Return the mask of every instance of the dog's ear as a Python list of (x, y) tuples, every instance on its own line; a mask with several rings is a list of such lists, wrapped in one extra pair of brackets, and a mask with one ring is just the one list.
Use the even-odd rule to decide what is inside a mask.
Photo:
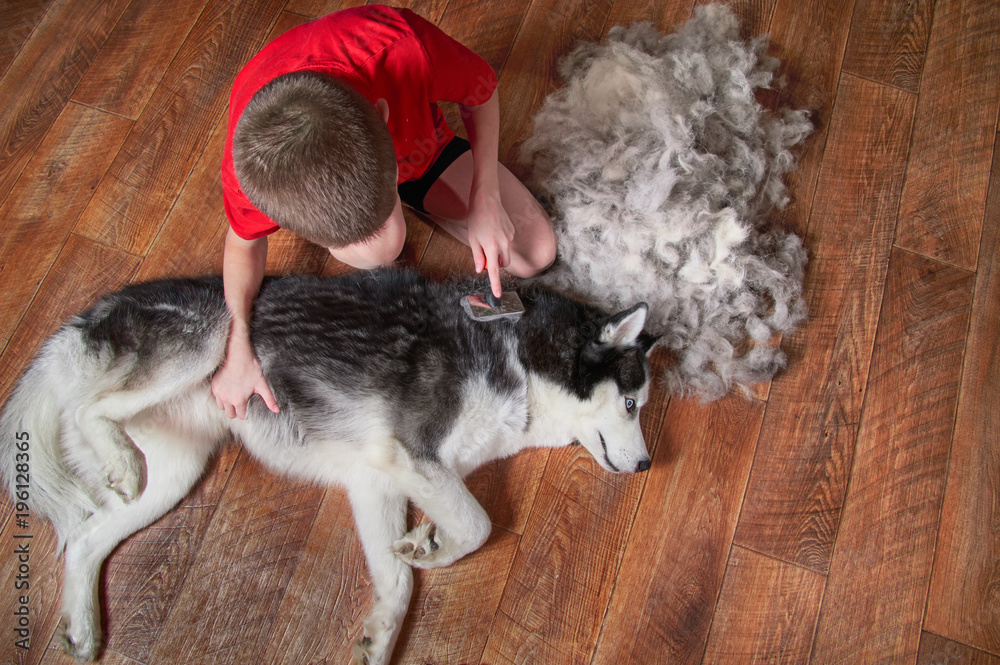
[(645, 355), (648, 356), (653, 348), (660, 339), (662, 335), (654, 335), (644, 332), (640, 334), (640, 335), (637, 341), (640, 348)]
[(647, 303), (641, 302), (629, 309), (612, 316), (602, 327), (598, 340), (599, 344), (621, 347), (634, 346), (642, 333), (648, 311)]

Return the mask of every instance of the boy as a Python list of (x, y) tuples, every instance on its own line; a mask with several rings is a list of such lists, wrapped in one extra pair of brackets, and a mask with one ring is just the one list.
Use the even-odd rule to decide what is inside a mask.
[[(555, 258), (555, 240), (548, 218), (527, 189), (497, 161), (499, 116), (495, 74), (487, 62), (411, 11), (368, 5), (338, 12), (291, 30), (268, 45), (238, 74), (230, 100), (229, 132), (223, 157), (222, 180), (225, 207), (230, 226), (225, 243), (223, 277), (232, 324), (225, 362), (212, 379), (212, 388), (218, 405), (231, 417), (244, 418), (249, 397), (256, 392), (275, 413), (279, 410), (249, 341), (249, 317), (264, 274), (268, 235), (281, 227), (328, 248), (336, 259), (363, 270), (391, 263), (401, 251), (406, 231), (399, 201), (423, 212), (472, 249), (476, 272), (488, 270), (493, 291), (499, 296), (499, 270), (506, 267), (514, 276), (529, 277), (548, 267)], [(470, 141), (455, 138), (436, 103), (440, 101), (458, 101)]]

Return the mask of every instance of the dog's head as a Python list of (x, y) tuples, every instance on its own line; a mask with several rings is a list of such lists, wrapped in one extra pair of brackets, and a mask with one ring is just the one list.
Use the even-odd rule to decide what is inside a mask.
[(577, 390), (586, 396), (585, 410), (575, 427), (577, 441), (586, 448), (603, 468), (614, 473), (644, 471), (650, 468), (650, 462), (639, 420), (640, 410), (648, 399), (650, 378), (648, 354), (656, 339), (643, 331), (648, 309), (644, 302), (599, 323), (592, 334), (588, 334), (580, 350), (577, 372)]

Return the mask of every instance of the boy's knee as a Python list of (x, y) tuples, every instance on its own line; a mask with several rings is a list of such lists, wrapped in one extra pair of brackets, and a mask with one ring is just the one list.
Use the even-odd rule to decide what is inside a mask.
[(557, 243), (551, 223), (548, 217), (539, 207), (530, 225), (524, 228), (524, 232), (519, 233), (521, 242), (516, 251), (517, 256), (515, 260), (519, 265), (513, 266), (511, 272), (522, 278), (534, 277), (549, 268), (555, 262), (557, 251)]

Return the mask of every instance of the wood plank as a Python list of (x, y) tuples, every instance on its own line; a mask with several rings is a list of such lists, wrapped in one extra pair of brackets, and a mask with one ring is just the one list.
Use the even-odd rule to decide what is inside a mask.
[(127, 8), (72, 96), (73, 100), (133, 119), (137, 118), (152, 94), (205, 5), (205, 0), (193, 2), (171, 3), (147, 2), (133, 2)]
[(530, 0), (504, 0), (500, 2), (481, 3), (475, 0), (449, 1), (446, 10), (438, 24), (442, 30), (484, 58), (496, 72), (501, 72), (509, 55), (530, 4)]
[[(768, 34), (777, 0), (731, 0), (727, 3), (740, 19), (741, 25), (741, 36), (745, 39), (752, 39)], [(697, 4), (712, 4), (715, 0), (697, 0)]]
[(703, 663), (726, 665), (733, 663), (787, 663), (791, 665), (808, 662), (826, 580), (813, 572), (772, 559), (735, 546), (730, 557), (725, 579), (713, 622)]
[(531, 118), (549, 93), (557, 87), (557, 62), (574, 48), (580, 40), (594, 41), (600, 38), (614, 2), (609, 0), (567, 2), (563, 0), (541, 0), (530, 5), (506, 63), (499, 74), (501, 115), (499, 159), (520, 178), (524, 179), (524, 166), (516, 163), (520, 144), (531, 135)]
[(815, 129), (798, 156), (798, 168), (785, 176), (791, 201), (785, 210), (775, 216), (776, 222), (800, 235), (807, 227), (834, 112), (834, 104), (841, 80), (841, 68), (849, 34), (854, 1), (830, 2), (823, 0), (777, 0), (771, 22), (769, 54), (781, 60), (776, 83), (781, 82), (773, 103), (773, 108), (807, 109)]
[(217, 122), (225, 115), (232, 83), (239, 70), (259, 49), (281, 10), (282, 0), (210, 0), (159, 84), (76, 228), (79, 234), (140, 255), (147, 251), (195, 163), (202, 153)]
[(609, 29), (616, 26), (628, 26), (635, 22), (642, 21), (647, 21), (651, 23), (664, 34), (677, 31), (693, 14), (694, 0), (683, 0), (676, 2), (660, 2), (656, 0), (616, 0), (608, 17), (602, 34), (606, 35)]
[(414, 597), (399, 639), (394, 660), (400, 663), (480, 663), (519, 544), (519, 537), (503, 529), (495, 529), (481, 549), (471, 554), (450, 567), (418, 572)]
[(961, 365), (972, 302), (973, 274), (899, 249), (893, 251), (872, 363), (865, 408), (859, 430), (850, 488), (844, 509), (819, 622), (813, 662), (912, 662), (917, 656), (939, 525), (961, 376)]
[[(59, 621), (62, 563), (58, 556), (56, 537), (50, 526), (32, 513), (22, 524), (27, 524), (25, 529), (15, 520), (9, 520), (0, 534), (5, 554), (0, 560), (0, 604), (4, 612), (4, 633), (0, 643), (0, 662), (13, 665), (32, 665), (40, 663), (45, 654), (47, 644)], [(16, 644), (24, 635), (15, 635), (14, 629), (22, 627), (21, 617), (13, 615), (27, 606), (27, 625), (22, 628), (29, 631), (26, 650)], [(14, 549), (27, 545), (29, 561), (19, 561)], [(27, 589), (18, 589), (15, 584), (29, 584)], [(22, 595), (27, 602), (22, 604)]]
[(996, 362), (1000, 354), (1000, 331), (996, 328), (1000, 317), (1000, 150), (994, 154), (990, 193), (978, 266), (971, 326), (969, 331), (947, 489), (925, 628), (938, 634), (1000, 655), (1000, 539), (996, 526), (1000, 521), (1000, 413), (1000, 380)]
[(5, 198), (38, 145), (61, 113), (73, 90), (81, 79), (129, 0), (57, 0), (24, 45), (0, 82), (0, 96), (5, 102), (0, 108), (0, 200)]
[[(67, 655), (58, 640), (52, 639), (49, 644), (41, 665), (76, 665), (77, 661)], [(141, 662), (133, 660), (111, 650), (104, 650), (100, 657), (100, 661), (101, 665), (143, 665)]]
[[(52, 269), (0, 358), (0, 401), (5, 401), (15, 383), (46, 337), (58, 327), (65, 319), (91, 305), (96, 294), (113, 290), (127, 283), (138, 265), (138, 258), (72, 235), (60, 253)], [(31, 611), (31, 646), (26, 654), (17, 649), (6, 634), (0, 642), (0, 662), (39, 663), (44, 656), (47, 644), (59, 620), (61, 590), (62, 560), (57, 558), (55, 536), (50, 526), (33, 514), (28, 520), (31, 545), (29, 604)], [(15, 606), (12, 597), (18, 561), (6, 552), (0, 559), (0, 607), (11, 608)], [(8, 520), (0, 541), (7, 544), (14, 543), (13, 534), (18, 532), (17, 520)]]
[(496, 617), (496, 622), (486, 647), (483, 663), (525, 663), (586, 662), (597, 642), (603, 610), (610, 597), (636, 506), (645, 480), (644, 476), (610, 476), (581, 448), (552, 450), (548, 464)]
[(1000, 6), (995, 0), (940, 0), (936, 3), (934, 19), (919, 96), (913, 138), (896, 239), (899, 246), (972, 270), (976, 267), (1000, 98)]
[(361, 636), (363, 622), (372, 603), (372, 588), (364, 557), (354, 524), (350, 503), (344, 491), (332, 488), (327, 490), (293, 576), (289, 581), (259, 662), (292, 664), (327, 662), (348, 662), (354, 642)]
[(828, 570), (851, 466), (858, 422), (861, 418), (867, 378), (909, 142), (914, 101), (911, 95), (847, 75), (839, 90), (805, 244), (811, 255), (804, 287), (811, 317), (800, 332), (784, 340), (790, 359), (788, 369), (773, 382), (762, 436), (736, 539), (744, 547), (823, 573)]
[(0, 42), (0, 78), (4, 74), (11, 63), (37, 26), (54, 0), (7, 0), (4, 5), (4, 10), (0, 17), (0, 33), (4, 36)]
[(0, 235), (0, 326), (0, 350), (6, 345), (44, 278), (51, 268), (75, 224), (132, 125), (131, 121), (75, 104), (69, 104), (56, 120), (25, 168), (17, 184), (0, 207), (0, 222), (4, 231)]
[(764, 404), (733, 395), (703, 407), (692, 400), (673, 400), (666, 414), (649, 475), (607, 612), (592, 663), (699, 663), (702, 659), (720, 590), (764, 412)]
[(220, 500), (239, 451), (236, 446), (228, 446), (212, 460), (202, 480), (176, 508), (152, 525), (123, 542), (106, 561), (102, 578), (102, 599), (106, 649), (143, 663), (149, 662), (153, 647), (191, 569)]
[(1000, 656), (992, 655), (972, 648), (966, 645), (950, 641), (929, 632), (923, 632), (921, 639), (920, 649), (916, 665), (937, 665), (941, 664), (956, 665), (1000, 665)]
[[(658, 2), (654, 0), (617, 0), (613, 7), (604, 29), (604, 36), (613, 26), (628, 26), (635, 22), (649, 22), (662, 33), (666, 34), (678, 31), (693, 15), (694, 9), (697, 5), (713, 4), (717, 0), (684, 0), (673, 2)], [(776, 0), (728, 0), (726, 3), (741, 20), (741, 38), (750, 39), (766, 34), (768, 31)]]
[(843, 70), (876, 82), (894, 86), (913, 93), (918, 93), (934, 8), (934, 0), (856, 0), (855, 10), (843, 66)]
[[(372, 604), (372, 587), (346, 495), (338, 490), (328, 490), (294, 576), (290, 582), (261, 662), (290, 664), (346, 661), (362, 630), (362, 624)], [(503, 530), (496, 530), (482, 549), (448, 568), (431, 571), (416, 571), (414, 597), (396, 648), (396, 662), (428, 662), (440, 657), (448, 662), (478, 662), (517, 544), (517, 536)]]
[(179, 595), (154, 647), (149, 663), (200, 663), (216, 665), (258, 662), (290, 581), (301, 556), (325, 489), (312, 484), (296, 482), (270, 474), (246, 454), (241, 454), (231, 471), (228, 483)]

